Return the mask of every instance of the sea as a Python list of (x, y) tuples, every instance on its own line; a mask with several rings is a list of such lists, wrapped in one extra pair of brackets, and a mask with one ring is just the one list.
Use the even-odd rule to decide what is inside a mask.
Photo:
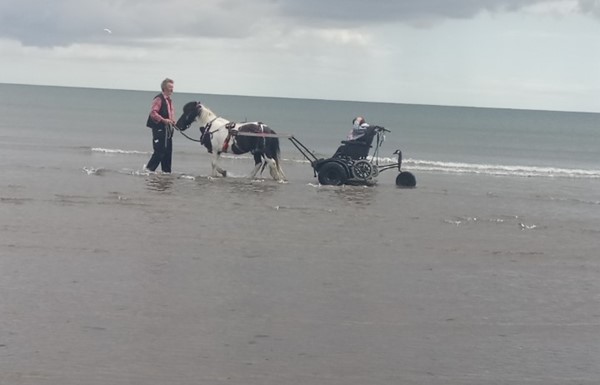
[[(254, 165), (251, 156), (224, 156), (222, 161), (229, 177), (211, 177), (211, 155), (195, 141), (174, 133), (173, 174), (149, 173), (143, 167), (152, 154), (151, 132), (145, 125), (151, 102), (158, 91), (145, 91), (0, 84), (0, 385), (232, 384), (249, 385), (328, 384), (596, 384), (600, 382), (600, 258), (600, 114), (593, 113), (240, 96), (174, 92), (173, 98), (178, 115), (188, 101), (199, 101), (230, 121), (261, 121), (279, 133), (286, 182), (273, 181), (266, 172), (254, 180), (247, 177)], [(402, 169), (416, 175), (415, 189), (395, 186), (396, 169), (383, 171), (374, 186), (321, 186), (309, 163), (286, 137), (291, 134), (319, 157), (330, 157), (350, 130), (353, 117), (358, 116), (389, 130), (376, 161), (393, 164), (397, 148), (403, 152)], [(184, 133), (199, 139), (197, 125)]]

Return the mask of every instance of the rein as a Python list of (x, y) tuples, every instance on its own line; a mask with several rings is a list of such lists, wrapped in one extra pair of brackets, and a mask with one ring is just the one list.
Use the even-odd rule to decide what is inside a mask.
[[(218, 116), (209, 121), (204, 127), (205, 131), (201, 135), (200, 139), (195, 139), (191, 137), (184, 133), (185, 132), (175, 125), (171, 125), (170, 127), (175, 129), (181, 133), (185, 137), (190, 140), (194, 142), (203, 143), (202, 138), (206, 135), (211, 135), (215, 132), (222, 128), (220, 127), (214, 131), (210, 131), (213, 122), (219, 118)], [(229, 146), (229, 141), (232, 136), (236, 136), (237, 132), (234, 134), (231, 133), (231, 129), (225, 125), (225, 127), (228, 131), (228, 135), (223, 145), (222, 151), (226, 151)], [(264, 133), (264, 124), (260, 123), (259, 126), (262, 132)], [(266, 139), (265, 137), (262, 137), (263, 141), (263, 146)], [(257, 145), (257, 151), (259, 148)]]
[(211, 127), (213, 122), (219, 118), (218, 116), (214, 118), (210, 121), (204, 126), (207, 130), (210, 130)]
[(178, 128), (180, 127), (174, 126), (183, 136), (192, 141), (201, 143), (201, 140), (196, 139), (192, 138), (183, 132), (184, 131)]
[(211, 134), (213, 133), (209, 131), (212, 124), (219, 117), (216, 117), (213, 119), (204, 126), (206, 130), (204, 134), (202, 134), (200, 139), (196, 139), (192, 138), (186, 134), (178, 127), (174, 125), (173, 127), (174, 127), (185, 137), (190, 140), (195, 142), (202, 143), (202, 136), (206, 135), (207, 134)]

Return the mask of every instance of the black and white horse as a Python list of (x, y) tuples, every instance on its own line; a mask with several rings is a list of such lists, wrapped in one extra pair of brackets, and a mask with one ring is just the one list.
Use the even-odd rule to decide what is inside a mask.
[(278, 181), (285, 181), (285, 175), (281, 168), (279, 137), (270, 136), (276, 133), (262, 122), (253, 122), (235, 123), (218, 116), (199, 102), (193, 101), (187, 103), (183, 108), (183, 112), (176, 125), (182, 131), (187, 129), (195, 121), (199, 122), (201, 134), (200, 142), (213, 154), (212, 163), (212, 176), (226, 176), (227, 172), (219, 166), (219, 161), (221, 154), (230, 152), (237, 155), (250, 152), (254, 155), (255, 166), (249, 177), (254, 178), (259, 170), (263, 170), (268, 165), (271, 177)]

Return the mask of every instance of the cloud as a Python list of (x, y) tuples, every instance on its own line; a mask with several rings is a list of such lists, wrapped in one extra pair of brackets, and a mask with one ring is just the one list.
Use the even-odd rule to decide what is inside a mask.
[(600, 1), (596, 0), (579, 0), (580, 5), (581, 9), (583, 12), (592, 14), (597, 17), (600, 17)]
[(510, 0), (471, 2), (473, 1), (456, 1), (452, 2), (441, 0), (400, 1), (390, 0), (373, 0), (368, 2), (359, 0), (347, 0), (343, 2), (325, 2), (318, 0), (303, 0), (302, 2), (293, 0), (281, 0), (283, 13), (300, 18), (315, 20), (335, 20), (340, 23), (352, 22), (358, 25), (365, 23), (395, 21), (404, 21), (426, 17), (440, 17), (445, 18), (470, 17), (493, 3), (510, 3)]
[(134, 41), (204, 37), (217, 37), (243, 39), (250, 35), (270, 30), (288, 31), (293, 29), (352, 30), (384, 23), (404, 23), (412, 25), (431, 25), (445, 19), (472, 18), (482, 12), (505, 12), (535, 6), (542, 10), (545, 6), (557, 8), (557, 4), (580, 4), (580, 8), (585, 12), (600, 14), (598, 1), (592, 0), (429, 0), (327, 0), (201, 0), (126, 0), (93, 0), (89, 1), (73, 0), (20, 0), (18, 5), (7, 1), (0, 3), (0, 38), (9, 38), (30, 46), (64, 46), (77, 43), (106, 42), (107, 35), (103, 28), (109, 28), (113, 33), (110, 37), (110, 44), (128, 44)]
[(560, 5), (582, 2), (592, 2), (593, 0), (462, 0), (455, 1), (441, 0), (421, 0), (417, 1), (405, 0), (373, 0), (369, 1), (357, 0), (324, 1), (320, 0), (279, 0), (281, 14), (291, 18), (314, 24), (331, 23), (345, 27), (370, 25), (378, 23), (405, 23), (415, 25), (431, 24), (432, 21), (441, 21), (447, 19), (465, 19), (472, 18), (483, 12), (510, 12), (533, 6), (538, 6), (542, 8), (547, 6), (555, 8)]
[(21, 0), (18, 6), (4, 2), (0, 3), (0, 38), (10, 38), (32, 46), (56, 46), (98, 41), (106, 38), (105, 28), (112, 30), (111, 42), (123, 42), (129, 40), (161, 38), (170, 38), (204, 36), (234, 37), (241, 38), (247, 35), (253, 26), (261, 20), (251, 15), (260, 15), (270, 3), (259, 0), (256, 4), (243, 1), (204, 0), (200, 2), (193, 0), (173, 0), (169, 1), (149, 0), (132, 0), (126, 1), (104, 0), (87, 1), (73, 0), (55, 0), (51, 2), (44, 0)]

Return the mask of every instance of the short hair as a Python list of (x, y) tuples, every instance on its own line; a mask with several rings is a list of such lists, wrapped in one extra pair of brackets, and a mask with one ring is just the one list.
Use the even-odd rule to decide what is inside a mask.
[(165, 78), (161, 83), (161, 90), (165, 91), (167, 84), (171, 83), (175, 83), (174, 82), (173, 80), (169, 78)]

